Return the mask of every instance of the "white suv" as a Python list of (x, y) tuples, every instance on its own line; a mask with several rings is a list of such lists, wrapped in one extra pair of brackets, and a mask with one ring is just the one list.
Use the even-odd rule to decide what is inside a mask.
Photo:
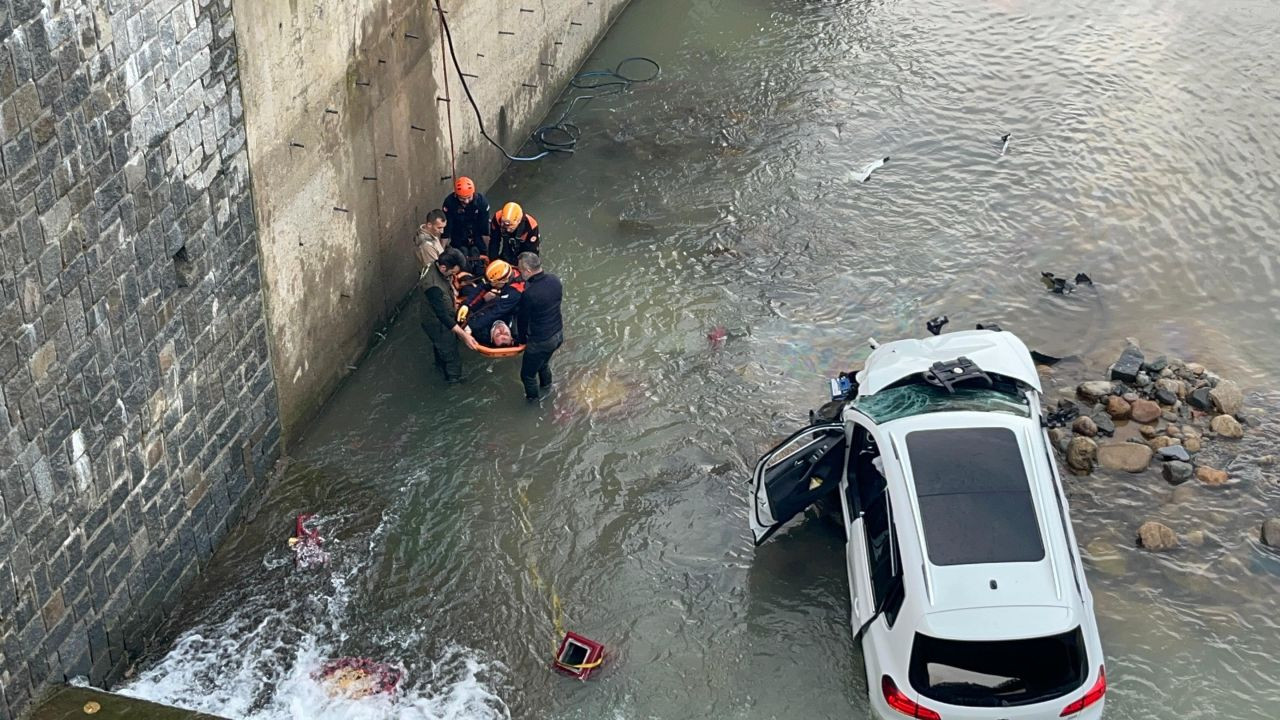
[(871, 706), (878, 717), (965, 720), (1095, 719), (1101, 717), (1106, 684), (1102, 649), (1064, 492), (1041, 420), (1040, 382), (1026, 346), (1010, 333), (982, 329), (877, 346), (850, 387), (833, 386), (834, 402), (823, 409), (830, 420), (805, 427), (759, 460), (755, 471), (750, 523), (757, 545), (809, 505), (838, 491), (847, 539), (846, 553), (855, 640), (862, 643)]

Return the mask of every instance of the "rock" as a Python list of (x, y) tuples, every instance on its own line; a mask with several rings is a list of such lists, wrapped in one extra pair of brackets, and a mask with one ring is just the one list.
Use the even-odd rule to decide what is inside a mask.
[(1231, 439), (1237, 439), (1243, 436), (1243, 429), (1238, 421), (1229, 415), (1219, 415), (1214, 417), (1210, 424), (1210, 430), (1221, 437)]
[(1195, 425), (1186, 424), (1181, 426), (1181, 434), (1185, 437), (1199, 437), (1203, 434)]
[(1129, 418), (1131, 410), (1131, 406), (1129, 402), (1122, 398), (1117, 396), (1109, 396), (1107, 399), (1106, 410), (1107, 414), (1114, 420), (1124, 420)]
[(1134, 382), (1135, 385), (1140, 388), (1145, 388), (1150, 386), (1152, 382), (1150, 375), (1145, 372), (1139, 372)]
[(1081, 416), (1076, 418), (1072, 425), (1072, 430), (1075, 434), (1091, 437), (1097, 436), (1098, 428), (1095, 422), (1089, 416)]
[(1159, 405), (1151, 400), (1139, 399), (1131, 405), (1131, 417), (1134, 421), (1145, 424), (1150, 424), (1157, 420), (1161, 415), (1161, 411)]
[(1182, 431), (1178, 426), (1174, 425), (1170, 425), (1165, 428), (1165, 435), (1175, 438), (1182, 438)]
[[(1196, 495), (1196, 490), (1194, 485), (1179, 484), (1173, 490), (1170, 495), (1169, 502), (1174, 503), (1184, 503), (1193, 500)], [(1193, 475), (1192, 471), (1187, 478), (1188, 480)]]
[(1267, 519), (1263, 524), (1261, 530), (1261, 539), (1264, 544), (1273, 548), (1280, 548), (1280, 517)]
[(1109, 377), (1113, 380), (1118, 380), (1128, 383), (1135, 383), (1144, 361), (1144, 357), (1141, 351), (1136, 345), (1131, 344), (1125, 348), (1118, 360), (1111, 366)]
[(1131, 403), (1135, 401), (1140, 397), (1138, 393), (1130, 391), (1131, 392), (1125, 392), (1121, 396), (1127, 403)]
[(1185, 463), (1190, 461), (1190, 456), (1185, 448), (1181, 445), (1169, 445), (1158, 450), (1157, 455), (1162, 461), (1180, 461)]
[(1151, 360), (1147, 361), (1143, 364), (1143, 369), (1151, 373), (1158, 374), (1170, 364), (1166, 355), (1159, 355)]
[(1229, 480), (1228, 474), (1224, 471), (1205, 466), (1197, 467), (1195, 473), (1197, 478), (1202, 484), (1210, 486), (1217, 486), (1226, 484)]
[(1185, 397), (1187, 387), (1185, 383), (1175, 379), (1169, 379), (1163, 378), (1155, 382), (1157, 390), (1164, 389), (1179, 399)]
[(1078, 436), (1071, 439), (1066, 450), (1067, 463), (1070, 468), (1079, 472), (1087, 473), (1092, 471), (1094, 462), (1098, 453), (1098, 446), (1092, 439)]
[(1194, 547), (1200, 547), (1205, 543), (1206, 535), (1203, 530), (1194, 530), (1187, 533), (1185, 537), (1188, 544)]
[(1172, 368), (1165, 368), (1164, 370), (1160, 371), (1159, 376), (1165, 378), (1174, 377), (1176, 373)]
[(1280, 456), (1274, 455), (1265, 455), (1257, 458), (1256, 464), (1261, 467), (1270, 467), (1276, 464), (1280, 460)]
[(1188, 372), (1195, 376), (1201, 376), (1206, 372), (1206, 368), (1202, 365), (1198, 363), (1187, 363), (1186, 368)]
[(1194, 408), (1204, 411), (1209, 411), (1213, 409), (1213, 405), (1211, 397), (1212, 389), (1207, 387), (1201, 387), (1190, 392), (1187, 397), (1187, 402)]
[(1137, 533), (1139, 546), (1145, 549), (1156, 551), (1170, 550), (1178, 546), (1178, 538), (1172, 529), (1158, 522), (1152, 521), (1147, 521), (1140, 526)]
[(1134, 443), (1113, 443), (1097, 447), (1097, 460), (1100, 465), (1109, 469), (1122, 470), (1133, 473), (1140, 472), (1146, 469), (1153, 456), (1153, 451), (1150, 447)]
[(1082, 397), (1093, 401), (1097, 401), (1112, 394), (1112, 384), (1107, 381), (1088, 381), (1080, 384), (1077, 388), (1077, 393)]
[(1152, 449), (1157, 451), (1169, 447), (1180, 444), (1180, 440), (1166, 435), (1162, 435), (1151, 439), (1148, 444)]
[(1065, 453), (1068, 445), (1071, 439), (1071, 432), (1064, 428), (1053, 428), (1048, 431), (1049, 439), (1053, 447), (1060, 452)]
[(1194, 467), (1188, 462), (1174, 460), (1169, 462), (1164, 463), (1161, 469), (1162, 475), (1165, 481), (1172, 485), (1180, 485), (1190, 479), (1194, 474)]
[(1111, 418), (1104, 412), (1097, 412), (1089, 417), (1094, 423), (1097, 429), (1098, 434), (1110, 437), (1114, 435), (1116, 427)]
[(1140, 434), (1145, 438), (1150, 439), (1155, 437), (1160, 433), (1155, 425), (1142, 425), (1139, 429)]
[(1220, 413), (1228, 415), (1235, 415), (1243, 409), (1244, 395), (1233, 381), (1223, 381), (1209, 391), (1209, 395), (1216, 410)]
[(1190, 453), (1197, 453), (1201, 451), (1202, 447), (1202, 442), (1199, 436), (1184, 437), (1182, 443), (1185, 450)]
[(1154, 394), (1154, 398), (1159, 404), (1167, 406), (1173, 406), (1177, 404), (1178, 399), (1175, 393), (1164, 388), (1157, 388)]
[(1124, 555), (1115, 547), (1101, 538), (1097, 538), (1085, 545), (1086, 559), (1091, 567), (1105, 574), (1116, 576), (1121, 576), (1125, 574), (1127, 569)]

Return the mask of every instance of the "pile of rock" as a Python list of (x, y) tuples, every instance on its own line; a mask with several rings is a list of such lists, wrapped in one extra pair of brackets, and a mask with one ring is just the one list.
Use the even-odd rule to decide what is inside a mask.
[[(1055, 408), (1046, 408), (1045, 414), (1051, 426), (1050, 438), (1055, 448), (1064, 454), (1067, 466), (1076, 474), (1087, 475), (1097, 467), (1134, 473), (1146, 471), (1154, 460), (1159, 460), (1161, 477), (1175, 487), (1194, 478), (1203, 486), (1222, 486), (1232, 482), (1229, 473), (1197, 460), (1208, 439), (1237, 440), (1252, 421), (1244, 412), (1244, 394), (1234, 382), (1220, 378), (1202, 365), (1160, 355), (1149, 359), (1132, 339), (1108, 372), (1108, 379), (1082, 382), (1075, 389), (1075, 399), (1061, 399)], [(1153, 550), (1168, 549), (1178, 544), (1177, 534), (1161, 523), (1147, 522), (1138, 530), (1138, 545)], [(1280, 548), (1280, 520), (1275, 521), (1270, 533), (1264, 528), (1263, 541)]]

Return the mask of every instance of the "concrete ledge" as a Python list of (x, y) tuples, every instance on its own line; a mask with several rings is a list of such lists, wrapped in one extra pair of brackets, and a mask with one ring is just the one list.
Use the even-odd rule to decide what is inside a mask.
[[(225, 720), (216, 716), (171, 707), (88, 688), (62, 687), (51, 692), (35, 709), (30, 716), (30, 720)], [(96, 703), (96, 708), (89, 704)]]

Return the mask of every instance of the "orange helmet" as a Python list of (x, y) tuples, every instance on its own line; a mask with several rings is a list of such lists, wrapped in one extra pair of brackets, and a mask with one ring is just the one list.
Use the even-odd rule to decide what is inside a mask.
[(485, 274), (487, 279), (492, 283), (499, 282), (504, 282), (510, 279), (513, 273), (513, 269), (508, 262), (501, 260), (493, 260), (486, 268)]
[(500, 222), (514, 226), (522, 220), (524, 214), (520, 205), (514, 202), (507, 202), (496, 215)]
[(470, 178), (464, 176), (458, 178), (454, 184), (454, 188), (455, 194), (462, 198), (468, 198), (474, 195), (475, 191), (475, 186), (473, 182)]

